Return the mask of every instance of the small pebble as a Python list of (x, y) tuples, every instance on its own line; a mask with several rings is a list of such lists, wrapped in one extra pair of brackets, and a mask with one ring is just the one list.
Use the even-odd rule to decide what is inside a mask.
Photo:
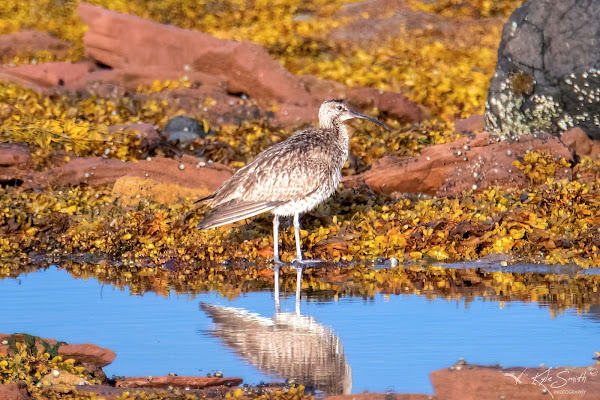
[(53, 377), (59, 377), (60, 375), (60, 371), (56, 370), (58, 369), (53, 369), (51, 372)]
[(179, 166), (178, 166), (180, 170), (184, 170), (185, 169), (185, 165), (183, 164), (179, 164)]

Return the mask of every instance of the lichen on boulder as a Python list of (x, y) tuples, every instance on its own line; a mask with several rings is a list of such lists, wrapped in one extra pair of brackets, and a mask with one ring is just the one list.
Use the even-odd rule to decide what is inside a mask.
[(570, 0), (558, 2), (547, 0), (533, 0), (527, 2), (513, 13), (503, 29), (495, 75), (491, 80), (486, 107), (485, 129), (503, 138), (544, 131), (559, 134), (575, 126), (580, 126), (591, 138), (600, 139), (600, 70), (600, 50), (597, 45), (600, 35), (597, 19), (600, 14), (600, 2)]

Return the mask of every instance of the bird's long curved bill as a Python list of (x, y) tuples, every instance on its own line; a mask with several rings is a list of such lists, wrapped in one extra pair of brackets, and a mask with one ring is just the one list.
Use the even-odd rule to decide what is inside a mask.
[(350, 114), (353, 118), (358, 118), (367, 120), (372, 122), (380, 126), (388, 131), (392, 130), (386, 125), (380, 121), (373, 117), (369, 116), (350, 110), (348, 110)]

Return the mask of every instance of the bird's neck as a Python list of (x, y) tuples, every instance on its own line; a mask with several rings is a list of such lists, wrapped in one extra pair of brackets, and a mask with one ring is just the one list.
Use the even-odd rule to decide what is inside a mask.
[(320, 128), (326, 130), (331, 131), (335, 136), (337, 140), (336, 141), (343, 143), (343, 146), (348, 147), (349, 142), (349, 138), (347, 129), (345, 125), (340, 119), (335, 119), (331, 121), (324, 121), (320, 123)]

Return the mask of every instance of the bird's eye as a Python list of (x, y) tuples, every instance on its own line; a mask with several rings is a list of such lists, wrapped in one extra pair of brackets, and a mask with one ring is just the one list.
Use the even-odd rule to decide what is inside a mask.
[(340, 105), (341, 106), (337, 106), (336, 108), (338, 111), (342, 111), (343, 109), (344, 108)]

